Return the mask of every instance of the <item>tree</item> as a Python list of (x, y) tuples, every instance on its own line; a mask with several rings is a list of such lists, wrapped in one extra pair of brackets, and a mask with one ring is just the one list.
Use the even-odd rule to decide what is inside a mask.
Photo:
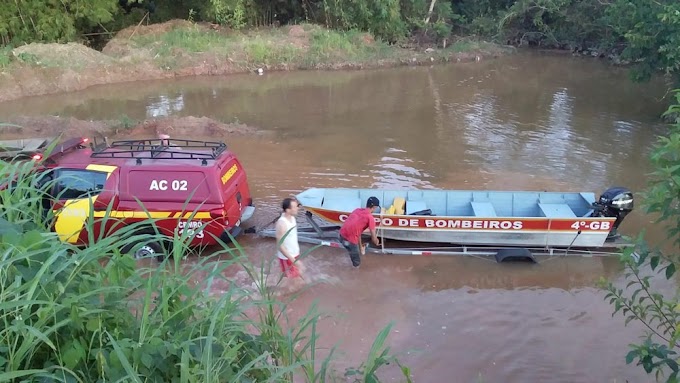
[(617, 0), (608, 5), (606, 12), (607, 22), (612, 25), (615, 32), (625, 44), (621, 57), (631, 62), (636, 66), (632, 76), (637, 80), (648, 80), (653, 73), (660, 71), (673, 76), (677, 76), (680, 66), (680, 4), (675, 0)]
[(0, 42), (4, 44), (30, 42), (65, 42), (74, 40), (77, 36), (79, 30), (110, 21), (118, 10), (118, 0), (61, 1), (51, 0), (22, 0), (24, 1), (7, 2), (6, 6), (0, 7)]
[[(627, 250), (622, 256), (626, 271), (625, 277), (628, 282), (625, 288), (619, 288), (610, 282), (603, 282), (608, 292), (605, 297), (614, 307), (613, 315), (620, 312), (625, 318), (625, 323), (638, 322), (644, 325), (647, 329), (646, 339), (641, 343), (631, 345), (631, 349), (626, 356), (626, 363), (636, 362), (644, 368), (647, 373), (654, 373), (658, 380), (664, 378), (666, 382), (679, 382), (678, 343), (680, 336), (680, 297), (663, 295), (653, 284), (655, 276), (661, 275), (667, 279), (672, 279), (680, 265), (680, 254), (669, 254), (658, 247), (650, 248), (641, 235), (634, 249)], [(671, 128), (668, 136), (660, 138), (651, 156), (651, 160), (655, 170), (646, 191), (643, 195), (645, 211), (658, 216), (657, 223), (665, 226), (668, 246), (676, 251), (680, 242), (680, 118), (676, 118), (675, 124)], [(670, 107), (666, 113), (676, 115), (680, 110), (680, 91), (675, 91), (676, 104)]]

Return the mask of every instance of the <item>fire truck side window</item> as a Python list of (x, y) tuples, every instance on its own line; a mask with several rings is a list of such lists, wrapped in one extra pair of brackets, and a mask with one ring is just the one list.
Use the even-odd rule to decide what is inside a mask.
[(53, 181), (54, 175), (52, 170), (48, 170), (40, 174), (36, 177), (36, 187), (40, 189), (41, 189), (47, 185), (52, 181)]
[(95, 195), (101, 192), (104, 186), (106, 179), (106, 174), (101, 172), (82, 170), (60, 170), (58, 173), (55, 191), (55, 197), (59, 199), (76, 199), (83, 198)]
[(52, 182), (54, 178), (54, 173), (52, 170), (48, 170), (43, 173), (37, 176), (36, 181), (36, 188), (48, 194), (42, 195), (41, 201), (43, 209), (49, 209), (52, 202), (50, 197), (53, 186)]

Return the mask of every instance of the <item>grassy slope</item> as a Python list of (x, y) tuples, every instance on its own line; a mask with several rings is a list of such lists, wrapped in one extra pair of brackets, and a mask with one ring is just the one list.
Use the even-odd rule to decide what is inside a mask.
[(488, 54), (496, 54), (500, 51), (496, 45), (481, 42), (467, 41), (460, 41), (444, 49), (427, 52), (404, 49), (375, 40), (368, 34), (356, 31), (339, 32), (308, 24), (302, 26), (254, 31), (243, 33), (225, 33), (213, 30), (206, 30), (196, 27), (172, 29), (159, 35), (150, 35), (134, 38), (130, 44), (135, 49), (149, 49), (160, 67), (176, 68), (192, 63), (196, 64), (202, 58), (217, 56), (228, 60), (231, 64), (244, 69), (262, 66), (276, 68), (322, 69), (344, 67), (382, 66), (413, 62), (431, 62), (431, 58), (441, 61), (460, 53), (467, 53), (471, 55)]
[(272, 70), (373, 68), (403, 65), (430, 64), (434, 62), (475, 60), (477, 56), (496, 56), (509, 52), (506, 48), (487, 43), (463, 39), (443, 49), (425, 50), (405, 49), (376, 40), (369, 34), (356, 31), (340, 32), (309, 24), (237, 32), (212, 29), (208, 26), (176, 20), (165, 23), (131, 28), (122, 31), (99, 52), (78, 44), (31, 44), (14, 49), (0, 48), (0, 101), (19, 98), (25, 96), (46, 94), (83, 89), (93, 85), (197, 75), (220, 75), (243, 72), (259, 68)]

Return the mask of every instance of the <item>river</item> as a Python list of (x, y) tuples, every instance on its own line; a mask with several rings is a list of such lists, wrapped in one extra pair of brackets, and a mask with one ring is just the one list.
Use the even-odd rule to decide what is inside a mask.
[[(142, 119), (161, 116), (206, 116), (227, 122), (238, 121), (271, 132), (267, 136), (230, 138), (228, 144), (244, 164), (258, 209), (252, 224), (263, 225), (278, 215), (280, 199), (310, 187), (351, 187), (453, 189), (523, 189), (603, 192), (608, 186), (621, 185), (640, 192), (650, 169), (648, 157), (656, 135), (667, 131), (657, 117), (663, 109), (664, 84), (658, 79), (646, 84), (631, 83), (625, 69), (611, 67), (601, 60), (532, 52), (472, 63), (365, 71), (272, 73), (101, 86), (68, 94), (29, 98), (0, 104), (0, 118), (23, 115), (58, 115), (89, 119)], [(538, 264), (500, 264), (477, 258), (365, 255), (361, 270), (352, 270), (345, 250), (326, 248), (315, 250), (306, 260), (310, 285), (289, 307), (293, 318), (306, 310), (315, 299), (330, 318), (321, 322), (322, 345), (341, 344), (336, 369), (358, 364), (366, 354), (376, 333), (391, 320), (396, 324), (388, 342), (411, 369), (415, 382), (639, 382), (654, 381), (639, 367), (624, 364), (629, 343), (638, 341), (642, 331), (635, 323), (624, 328), (622, 316), (611, 317), (612, 310), (595, 284), (601, 276), (625, 284), (617, 258), (558, 258)], [(274, 254), (273, 239), (244, 236), (241, 242), (253, 260)], [(636, 210), (623, 223), (621, 231), (634, 235), (650, 221)], [(398, 381), (398, 374), (388, 368), (382, 375), (389, 381)], [(653, 229), (650, 238), (654, 242), (663, 237)], [(247, 285), (241, 272), (230, 276)]]

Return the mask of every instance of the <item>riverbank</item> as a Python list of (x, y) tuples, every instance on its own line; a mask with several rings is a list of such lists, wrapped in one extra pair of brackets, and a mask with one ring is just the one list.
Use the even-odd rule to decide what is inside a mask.
[(467, 62), (496, 57), (512, 52), (514, 48), (468, 39), (457, 40), (444, 48), (433, 49), (421, 47), (403, 48), (374, 39), (370, 34), (356, 31), (340, 32), (309, 24), (252, 30), (241, 32), (222, 29), (210, 24), (173, 20), (165, 23), (135, 26), (120, 31), (100, 52), (80, 44), (31, 44), (12, 49), (0, 49), (0, 102), (24, 97), (80, 90), (97, 85), (202, 75), (222, 75), (248, 72), (315, 69), (322, 70), (357, 69), (429, 64), (447, 62)]
[(156, 137), (160, 134), (167, 134), (173, 137), (225, 137), (266, 135), (266, 131), (261, 130), (239, 123), (225, 123), (206, 117), (170, 117), (149, 119), (142, 121), (137, 121), (129, 119), (109, 120), (85, 120), (55, 116), (44, 116), (34, 117), (22, 116), (3, 121), (4, 125), (0, 125), (0, 138), (8, 140), (35, 137), (53, 137), (63, 134), (64, 138), (79, 136), (93, 137), (98, 136), (113, 138), (143, 138)]

